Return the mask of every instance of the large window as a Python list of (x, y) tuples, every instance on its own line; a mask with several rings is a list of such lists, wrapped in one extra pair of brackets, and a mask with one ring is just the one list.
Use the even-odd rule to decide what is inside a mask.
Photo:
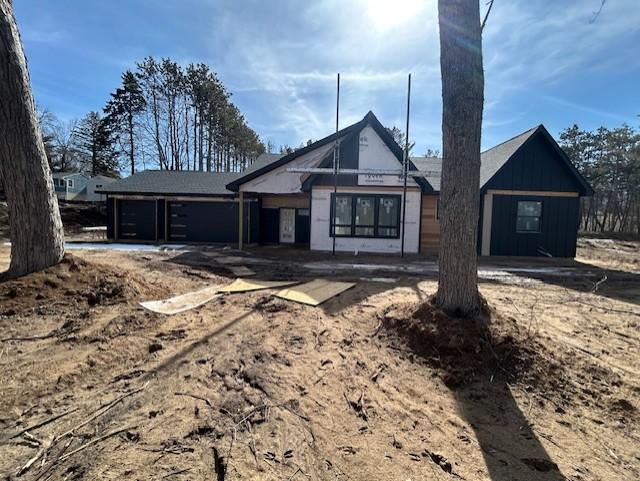
[(542, 201), (518, 201), (517, 210), (516, 231), (519, 233), (539, 233), (541, 230)]
[(400, 231), (400, 203), (401, 197), (396, 195), (348, 194), (332, 194), (332, 213), (331, 234), (340, 237), (398, 238)]

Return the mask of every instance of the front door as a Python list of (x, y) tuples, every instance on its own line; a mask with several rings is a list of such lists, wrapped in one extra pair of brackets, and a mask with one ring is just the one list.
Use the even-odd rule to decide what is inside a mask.
[(280, 211), (280, 232), (279, 239), (280, 243), (295, 243), (295, 209), (289, 208), (281, 208)]

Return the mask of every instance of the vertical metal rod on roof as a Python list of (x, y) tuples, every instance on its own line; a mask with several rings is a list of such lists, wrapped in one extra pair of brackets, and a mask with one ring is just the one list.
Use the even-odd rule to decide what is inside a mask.
[(403, 195), (402, 218), (401, 248), (401, 257), (404, 257), (405, 234), (406, 220), (406, 206), (407, 186), (407, 182), (409, 158), (409, 131), (410, 109), (411, 81), (411, 75), (409, 72), (408, 79), (407, 108), (406, 122), (405, 143), (403, 163)]
[[(339, 153), (338, 151), (339, 147), (338, 140), (336, 137), (336, 143), (333, 154), (333, 166), (334, 188), (334, 193), (330, 210), (331, 220), (331, 228), (333, 232), (332, 243), (332, 255), (335, 255), (336, 245), (335, 220), (336, 210), (337, 177), (339, 168)], [(340, 72), (337, 75), (337, 87), (336, 110), (336, 134), (339, 129), (339, 111), (340, 89)]]

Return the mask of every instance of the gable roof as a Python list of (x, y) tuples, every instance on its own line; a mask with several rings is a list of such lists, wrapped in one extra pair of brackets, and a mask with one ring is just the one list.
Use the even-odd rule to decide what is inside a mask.
[(481, 153), (480, 184), (481, 188), (492, 178), (525, 143), (528, 140), (533, 136), (540, 126), (530, 129)]
[(245, 168), (240, 174), (240, 176), (246, 176), (251, 174), (270, 165), (286, 155), (287, 154), (265, 153), (260, 154), (256, 160)]
[(128, 177), (111, 183), (96, 191), (100, 193), (121, 194), (161, 195), (212, 196), (234, 195), (234, 192), (228, 191), (225, 185), (241, 175), (240, 173), (188, 171), (146, 170)]
[[(575, 167), (566, 154), (544, 126), (541, 124), (536, 127), (532, 128), (481, 153), (480, 184), (481, 190), (488, 183), (529, 140), (539, 133), (551, 144), (580, 186), (582, 195), (593, 195), (593, 189)], [(436, 191), (440, 191), (442, 164), (442, 158), (432, 157), (411, 157), (412, 161), (420, 171), (425, 171), (425, 176)]]
[[(526, 141), (530, 138), (537, 129), (537, 127), (528, 130), (481, 153), (480, 180), (480, 187), (482, 188)], [(418, 170), (426, 172), (425, 176), (429, 181), (435, 190), (439, 191), (441, 186), (442, 158), (436, 157), (412, 157), (412, 161), (416, 164)]]
[(410, 158), (418, 171), (424, 172), (424, 176), (432, 187), (434, 191), (439, 191), (440, 187), (442, 167), (442, 158), (434, 157), (412, 157)]
[[(285, 155), (273, 161), (257, 166), (253, 169), (248, 169), (244, 172), (236, 179), (228, 184), (227, 188), (233, 191), (237, 191), (241, 185), (274, 169), (284, 165), (301, 156), (318, 148), (333, 142), (337, 141), (341, 142), (358, 134), (366, 125), (371, 125), (376, 132), (398, 160), (401, 164), (403, 157), (403, 150), (395, 141), (390, 133), (382, 125), (371, 110), (361, 120), (309, 145), (297, 150), (291, 154)], [(418, 177), (414, 180), (426, 191), (434, 190), (425, 178)], [(317, 176), (313, 173), (304, 183), (305, 186), (309, 186)], [(414, 171), (418, 170), (410, 159), (409, 170)], [(323, 167), (326, 162), (327, 157), (319, 164)]]

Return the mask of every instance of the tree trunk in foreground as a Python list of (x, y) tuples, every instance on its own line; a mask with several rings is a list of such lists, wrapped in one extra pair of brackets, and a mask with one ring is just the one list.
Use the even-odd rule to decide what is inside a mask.
[(63, 228), (39, 125), (37, 120), (26, 63), (10, 0), (0, 0), (0, 175), (3, 180), (9, 211), (11, 246), (11, 263), (7, 276), (15, 277), (39, 270), (58, 263), (64, 255)]
[(439, 282), (435, 303), (448, 313), (460, 316), (474, 316), (481, 310), (477, 282), (477, 240), (479, 201), (480, 149), (484, 82), (482, 58), (481, 26), (478, 0), (438, 0), (439, 16), (443, 110), (443, 161), (440, 200), (442, 211), (440, 222)]

